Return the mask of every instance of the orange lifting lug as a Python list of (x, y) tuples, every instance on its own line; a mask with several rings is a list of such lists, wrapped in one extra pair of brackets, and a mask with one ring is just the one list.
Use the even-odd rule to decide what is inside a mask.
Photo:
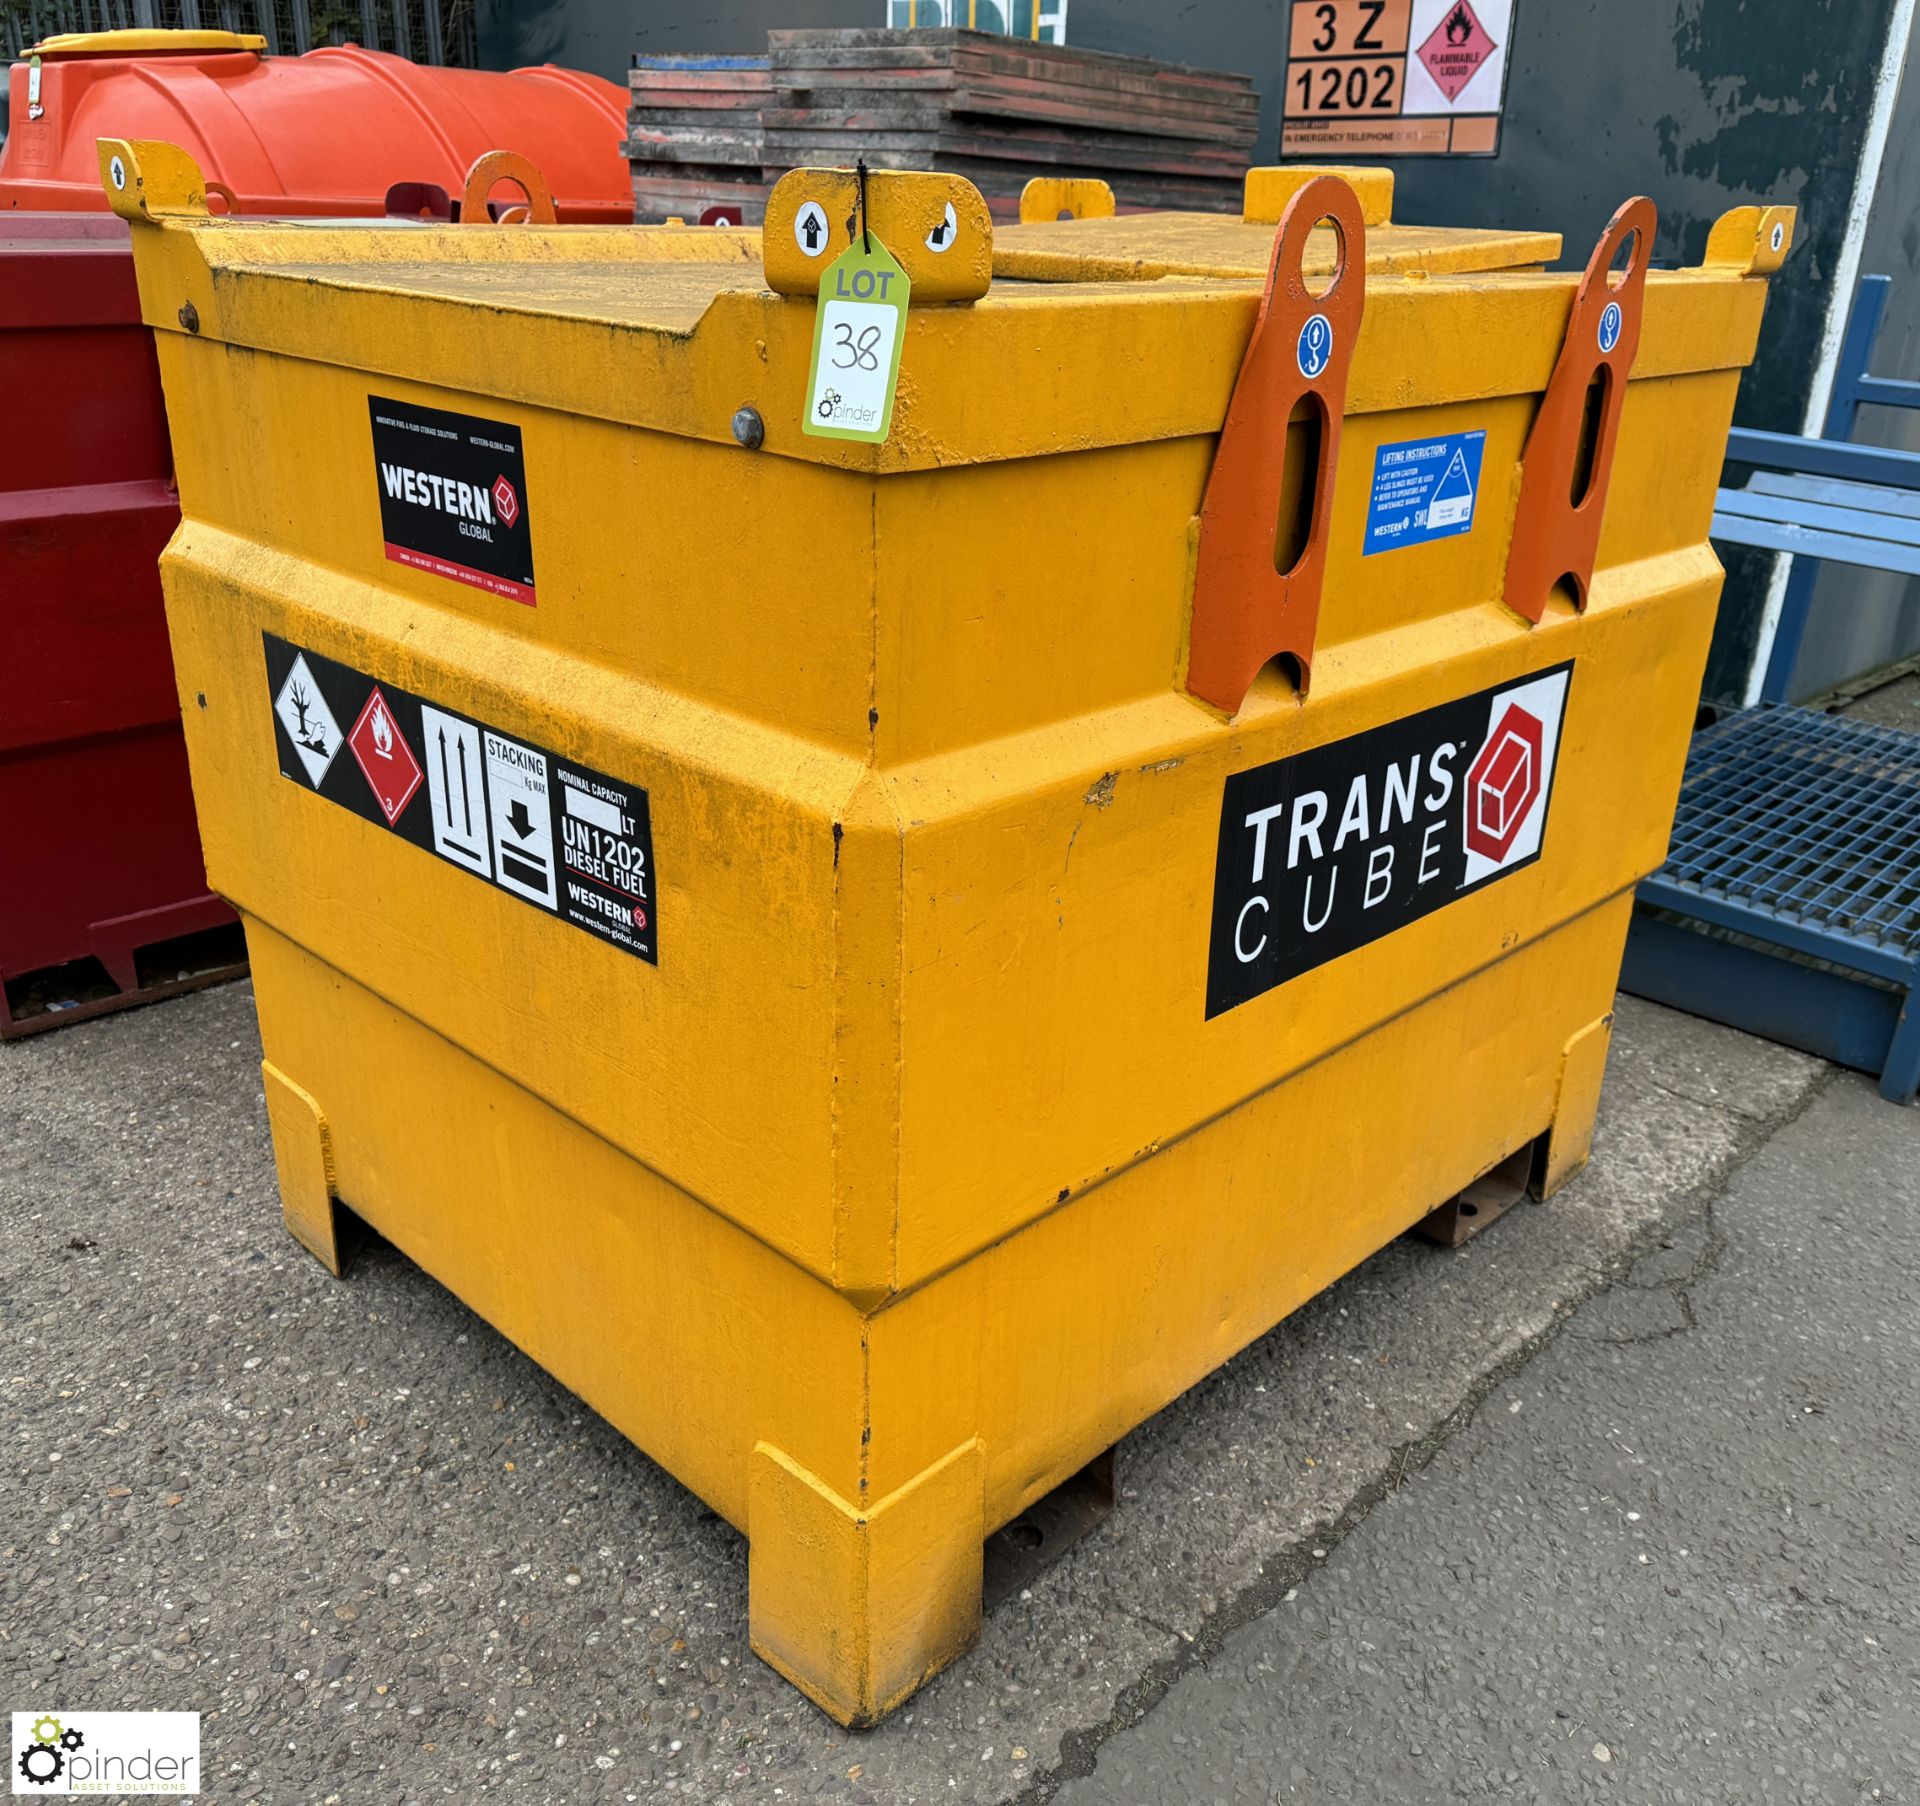
[[(556, 224), (557, 214), (553, 197), (543, 174), (530, 158), (513, 151), (496, 149), (479, 156), (468, 171), (460, 212), (461, 223), (486, 224)], [(512, 203), (503, 208), (496, 222), (488, 204), (492, 189), (503, 180), (516, 183), (527, 197), (525, 203)]]
[[(1622, 204), (1601, 236), (1575, 292), (1565, 338), (1523, 453), (1521, 489), (1505, 575), (1506, 605), (1534, 625), (1541, 621), (1549, 595), (1562, 580), (1570, 586), (1576, 610), (1584, 611), (1593, 570), (1622, 409), (1641, 330), (1643, 293), (1658, 223), (1654, 202), (1642, 195)], [(1627, 266), (1616, 276), (1610, 268), (1624, 247), (1630, 247)], [(1590, 403), (1590, 392), (1598, 384), (1597, 408)]]
[[(1359, 200), (1347, 182), (1331, 176), (1316, 178), (1295, 194), (1281, 215), (1264, 292), (1220, 435), (1202, 505), (1195, 562), (1187, 690), (1228, 715), (1237, 713), (1258, 671), (1282, 654), (1292, 659), (1303, 696), (1310, 680), (1349, 364), (1363, 314), (1366, 264), (1365, 227)], [(1315, 414), (1318, 433), (1310, 522), (1301, 548), (1287, 570), (1277, 569), (1277, 547), (1289, 421), (1303, 404)], [(1338, 242), (1334, 276), (1323, 294), (1308, 288), (1303, 261), (1309, 236), (1322, 218), (1332, 221)]]

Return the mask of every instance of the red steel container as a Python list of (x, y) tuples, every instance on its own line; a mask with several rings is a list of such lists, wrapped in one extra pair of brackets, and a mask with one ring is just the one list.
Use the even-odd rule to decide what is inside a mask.
[[(206, 892), (155, 563), (179, 516), (152, 334), (142, 327), (126, 230), (112, 215), (0, 215), (0, 392), (8, 396), (9, 430), (0, 436), (0, 818), (7, 824), (0, 916), (0, 1036), (72, 1018), (112, 1001), (177, 987), (182, 970), (211, 977), (238, 958), (238, 945), (166, 946), (232, 922), (224, 905)], [(19, 987), (26, 974), (94, 957), (114, 990), (65, 1015), (40, 1012)], [(88, 997), (83, 974), (47, 993), (57, 1004)]]
[(379, 216), (399, 186), (411, 212), (437, 189), (458, 198), (471, 164), (496, 148), (522, 152), (546, 175), (563, 222), (631, 219), (622, 91), (603, 80), (556, 69), (495, 73), (424, 67), (347, 46), (284, 59), (261, 56), (263, 40), (218, 32), (111, 32), (51, 41), (10, 71), (11, 133), (0, 156), (0, 394), (7, 396), (8, 431), (0, 436), (0, 823), (0, 1039), (144, 1000), (235, 971), (244, 955), (231, 913), (205, 889), (156, 563), (179, 517), (164, 408), (151, 337), (141, 321), (128, 235), (100, 191), (95, 140), (102, 135), (168, 139), (189, 148), (236, 213)]

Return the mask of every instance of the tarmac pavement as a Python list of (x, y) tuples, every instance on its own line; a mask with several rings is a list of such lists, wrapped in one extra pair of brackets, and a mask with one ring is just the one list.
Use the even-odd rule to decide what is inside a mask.
[(1882, 1102), (1870, 1081), (1849, 1075), (1823, 1090), (1707, 1207), (1572, 1318), (1558, 1338), (1487, 1396), (1472, 1422), (1438, 1451), (1419, 1485), (1393, 1491), (1317, 1572), (1179, 1679), (1144, 1721), (1102, 1744), (1089, 1775), (1060, 1789), (1055, 1806), (1117, 1806), (1121, 1802), (1427, 1801), (1870, 1802), (1920, 1799), (1920, 1419), (1911, 1408), (1920, 1325), (1920, 1117)]
[(0, 1691), (9, 1710), (197, 1708), (212, 1799), (394, 1803), (490, 1793), (531, 1800), (1155, 1801), (1505, 1797), (1731, 1800), (1912, 1798), (1915, 1649), (1894, 1624), (1893, 1587), (1914, 1593), (1917, 1451), (1903, 1384), (1917, 1350), (1912, 1218), (1920, 1120), (1811, 1059), (1623, 998), (1594, 1166), (1549, 1206), (1522, 1206), (1458, 1252), (1395, 1243), (1150, 1422), (1122, 1445), (1120, 1507), (1093, 1537), (989, 1617), (980, 1647), (874, 1733), (842, 1732), (750, 1655), (742, 1539), (416, 1268), (375, 1240), (337, 1283), (286, 1237), (278, 1216), (249, 990), (243, 983), (0, 1048), (0, 1436)]

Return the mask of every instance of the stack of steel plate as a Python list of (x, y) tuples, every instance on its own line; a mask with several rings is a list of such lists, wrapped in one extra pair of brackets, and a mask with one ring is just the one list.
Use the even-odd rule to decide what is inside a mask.
[(698, 217), (708, 205), (736, 201), (756, 220), (766, 187), (790, 166), (848, 165), (861, 157), (875, 167), (937, 168), (968, 176), (1001, 214), (1014, 214), (1023, 184), (1035, 174), (1103, 176), (1123, 206), (1232, 211), (1258, 130), (1258, 97), (1248, 77), (961, 30), (875, 30), (772, 31), (767, 57), (645, 57), (633, 69), (632, 151), (639, 218)]
[(763, 112), (776, 102), (767, 56), (650, 55), (634, 57), (629, 79), (631, 95), (629, 154), (632, 166), (636, 219), (646, 223), (676, 216), (697, 222), (717, 208), (738, 208), (741, 219), (760, 220), (768, 187), (763, 177)]

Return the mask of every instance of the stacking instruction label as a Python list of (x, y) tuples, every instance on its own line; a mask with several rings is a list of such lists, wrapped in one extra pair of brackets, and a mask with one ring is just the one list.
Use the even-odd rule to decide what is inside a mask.
[(539, 746), (266, 633), (262, 636), (279, 768), (282, 776), (502, 890), (648, 962), (658, 964), (657, 888), (647, 792), (638, 786), (590, 769)]

